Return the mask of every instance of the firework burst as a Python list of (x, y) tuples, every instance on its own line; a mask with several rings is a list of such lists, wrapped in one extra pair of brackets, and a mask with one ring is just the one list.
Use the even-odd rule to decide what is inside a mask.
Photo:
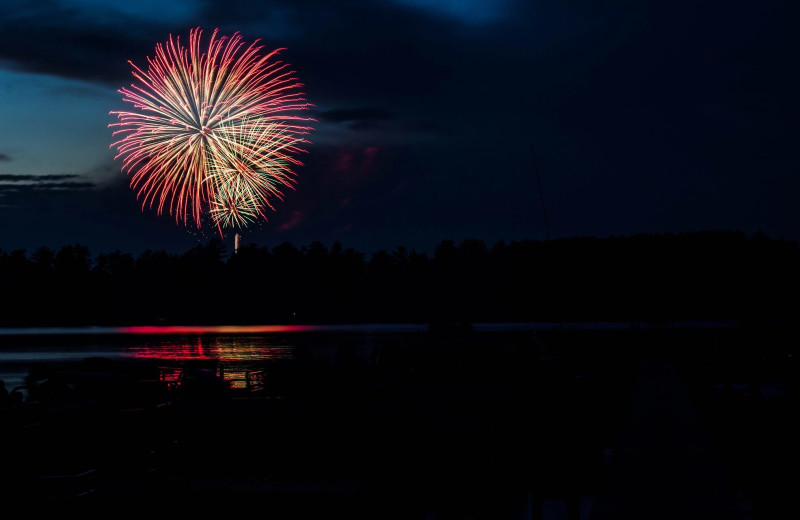
[(295, 182), (292, 168), (303, 164), (296, 157), (309, 142), (305, 137), (311, 130), (307, 123), (314, 120), (296, 114), (310, 107), (289, 65), (275, 59), (281, 48), (263, 55), (258, 41), (246, 46), (238, 32), (229, 38), (214, 31), (206, 48), (201, 47), (202, 29), (190, 30), (188, 45), (184, 46), (179, 37), (157, 45), (154, 58), (149, 58), (146, 71), (129, 61), (138, 83), (119, 90), (124, 101), (133, 105), (133, 111), (112, 111), (119, 121), (109, 125), (116, 140), (110, 146), (118, 148), (115, 159), (121, 159), (123, 172), (129, 174), (131, 185), (144, 207), (156, 208), (159, 215), (166, 211), (187, 226), (190, 217), (199, 228), (206, 213), (220, 230), (224, 227), (242, 227), (266, 215), (267, 208), (275, 210), (270, 199), (282, 199), (282, 188), (292, 188)]

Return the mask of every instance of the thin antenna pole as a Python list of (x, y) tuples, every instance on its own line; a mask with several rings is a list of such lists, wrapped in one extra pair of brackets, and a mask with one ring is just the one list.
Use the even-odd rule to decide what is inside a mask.
[(539, 173), (533, 144), (531, 142), (530, 148), (533, 160), (534, 168), (536, 174), (540, 197), (546, 231), (547, 239), (550, 240), (550, 233), (549, 226), (546, 209), (545, 207), (541, 181)]

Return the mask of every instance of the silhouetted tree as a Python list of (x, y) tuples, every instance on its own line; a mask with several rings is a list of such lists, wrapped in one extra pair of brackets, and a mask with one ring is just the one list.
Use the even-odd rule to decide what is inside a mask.
[(298, 249), (288, 241), (271, 248), (252, 244), (241, 247), (237, 255), (227, 255), (223, 242), (215, 238), (178, 256), (148, 249), (137, 258), (117, 250), (93, 258), (82, 244), (66, 245), (55, 251), (42, 246), (28, 256), (25, 250), (0, 251), (0, 277), (5, 297), (0, 300), (0, 322), (4, 325), (45, 324), (229, 323), (434, 322), (627, 320), (635, 321), (796, 319), (798, 310), (795, 295), (800, 285), (798, 243), (790, 240), (772, 240), (761, 232), (749, 237), (743, 233), (722, 231), (601, 238), (577, 237), (544, 241), (528, 240), (496, 243), (490, 250), (481, 240), (441, 241), (431, 256), (402, 247), (374, 252), (366, 262), (364, 253), (335, 242), (329, 247), (318, 241)]

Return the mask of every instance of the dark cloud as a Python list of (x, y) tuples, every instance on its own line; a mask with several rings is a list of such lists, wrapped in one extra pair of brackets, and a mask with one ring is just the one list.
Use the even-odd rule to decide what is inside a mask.
[(316, 114), (320, 120), (328, 122), (346, 125), (347, 128), (358, 131), (370, 131), (385, 127), (388, 122), (394, 122), (396, 115), (388, 110), (378, 107), (361, 107), (357, 108), (334, 109)]
[(0, 174), (0, 182), (16, 182), (31, 181), (39, 183), (46, 181), (60, 181), (82, 177), (76, 174), (46, 174), (42, 175), (20, 174)]
[(130, 69), (127, 60), (138, 57), (141, 64), (153, 46), (152, 42), (163, 39), (165, 33), (163, 21), (157, 17), (146, 19), (127, 15), (97, 6), (81, 8), (50, 0), (33, 3), (22, 0), (10, 0), (0, 5), (0, 59), (9, 67), (18, 70), (114, 85), (130, 77)]
[[(0, 6), (0, 59), (15, 69), (116, 85), (132, 80), (128, 60), (146, 67), (146, 57), (153, 55), (155, 44), (166, 41), (169, 34), (187, 35), (190, 28), (201, 25), (208, 35), (216, 27), (227, 35), (239, 30), (248, 42), (258, 39), (268, 48), (286, 47), (282, 57), (292, 63), (301, 64), (309, 89), (322, 94), (336, 93), (340, 96), (362, 96), (380, 86), (382, 96), (424, 90), (439, 76), (448, 74), (447, 70), (458, 66), (458, 62), (439, 59), (464, 45), (466, 35), (459, 26), (427, 9), (413, 9), (399, 3), (383, 2), (329, 2), (318, 0), (276, 0), (254, 3), (248, 0), (208, 1), (198, 3), (198, 13), (189, 23), (158, 16), (133, 16), (107, 8), (70, 6), (68, 2), (44, 1), (33, 4), (24, 0), (12, 0)], [(312, 80), (337, 79), (327, 81), (324, 90), (312, 85)], [(374, 60), (375, 51), (386, 53), (386, 59)]]
[(8, 155), (3, 153), (0, 153), (0, 161), (10, 161), (11, 159), (12, 158)]
[(41, 175), (23, 174), (0, 174), (0, 194), (4, 194), (4, 202), (10, 202), (14, 203), (33, 195), (45, 193), (68, 192), (73, 192), (91, 189), (96, 187), (95, 183), (84, 180), (75, 180), (84, 178), (76, 174), (45, 174)]
[(26, 192), (48, 190), (80, 190), (94, 188), (96, 184), (89, 182), (37, 182), (39, 183), (27, 184), (10, 184), (0, 183), (0, 191), (9, 191), (21, 193)]
[(323, 120), (333, 122), (353, 122), (376, 121), (394, 119), (396, 115), (387, 110), (379, 107), (360, 107), (358, 108), (352, 108), (334, 109), (318, 113), (318, 116)]

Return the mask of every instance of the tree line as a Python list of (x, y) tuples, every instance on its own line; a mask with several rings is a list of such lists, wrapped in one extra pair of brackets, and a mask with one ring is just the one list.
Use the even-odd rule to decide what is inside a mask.
[(217, 238), (178, 254), (148, 250), (138, 256), (118, 251), (92, 256), (87, 246), (76, 243), (56, 250), (44, 247), (33, 250), (0, 251), (0, 282), (4, 291), (0, 303), (0, 326), (180, 324), (421, 323), (564, 321), (642, 321), (795, 319), (798, 308), (798, 247), (795, 241), (731, 231), (712, 231), (674, 234), (647, 234), (606, 238), (580, 237), (549, 240), (500, 241), (490, 246), (479, 240), (442, 240), (431, 255), (403, 247), (366, 254), (335, 242), (329, 247), (317, 241), (300, 248), (287, 242), (271, 247), (255, 244), (243, 245), (235, 255)]

